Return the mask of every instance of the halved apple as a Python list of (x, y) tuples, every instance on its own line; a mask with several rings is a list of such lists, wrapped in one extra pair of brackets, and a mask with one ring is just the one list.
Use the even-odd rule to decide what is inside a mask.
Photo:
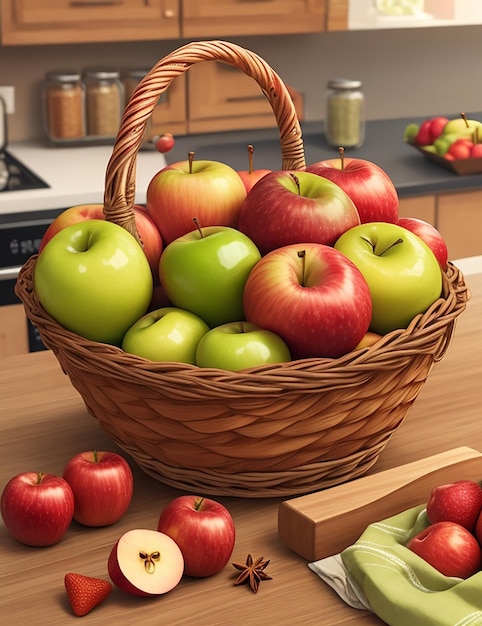
[(142, 596), (153, 596), (166, 593), (173, 589), (181, 580), (184, 569), (184, 562), (180, 547), (167, 535), (157, 531), (146, 529), (134, 529), (123, 534), (112, 548), (108, 561), (108, 572), (113, 583), (122, 590), (133, 595)]

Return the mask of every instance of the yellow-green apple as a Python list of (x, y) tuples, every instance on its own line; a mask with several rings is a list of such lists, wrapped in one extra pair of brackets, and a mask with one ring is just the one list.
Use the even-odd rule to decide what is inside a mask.
[(328, 180), (312, 173), (304, 172), (277, 171), (267, 174), (258, 181), (248, 194), (241, 208), (239, 227), (258, 247), (262, 254), (283, 246), (298, 243), (316, 243), (332, 245), (341, 234), (353, 226), (360, 223), (358, 213), (353, 202), (339, 186)]
[(33, 279), (35, 291), (44, 309), (64, 327), (90, 340), (119, 345), (127, 329), (146, 312), (153, 294), (153, 280), (148, 261), (141, 247), (134, 237), (122, 227), (104, 220), (89, 220), (63, 228), (49, 241), (37, 259)]
[(101, 451), (94, 450), (78, 453), (67, 462), (64, 468), (63, 477), (69, 484), (74, 495), (74, 519), (80, 524), (91, 527), (107, 526), (115, 523), (123, 516), (130, 504), (133, 492), (133, 476), (129, 465), (123, 457), (115, 452)]
[(163, 133), (155, 139), (154, 143), (157, 151), (161, 153), (166, 153), (170, 151), (174, 147), (175, 141), (173, 135), (170, 133)]
[(68, 483), (61, 477), (53, 474), (38, 472), (25, 472), (15, 476), (8, 481), (2, 492), (0, 507), (5, 526), (12, 536), (20, 542), (30, 546), (48, 546), (59, 542), (65, 534), (72, 520), (74, 509), (74, 495)]
[[(143, 245), (143, 249), (149, 263), (154, 280), (158, 278), (158, 269), (160, 257), (163, 248), (163, 244), (161, 236), (157, 227), (148, 215), (145, 209), (142, 205), (135, 205), (133, 207), (137, 229)], [(103, 204), (92, 204), (76, 205), (65, 210), (58, 215), (49, 226), (43, 236), (39, 248), (39, 252), (41, 252), (50, 239), (59, 231), (68, 226), (84, 221), (95, 219), (102, 220), (104, 216)]]
[(192, 495), (182, 495), (169, 502), (160, 515), (158, 522), (158, 531), (164, 533), (173, 539), (181, 550), (184, 560), (184, 573), (189, 576), (201, 578), (214, 575), (221, 571), (229, 561), (235, 544), (235, 527), (233, 519), (227, 508), (221, 503), (211, 499)]
[(286, 362), (291, 360), (289, 349), (283, 340), (273, 332), (246, 321), (238, 321), (224, 324), (211, 329), (200, 339), (196, 353), (196, 364), (201, 367), (212, 367), (232, 371), (237, 371), (265, 364)]
[(183, 557), (180, 549), (174, 540), (166, 534), (151, 529), (133, 529), (126, 532), (120, 537), (111, 550), (108, 559), (108, 573), (113, 583), (122, 590), (132, 595), (146, 597), (164, 594), (172, 590), (180, 581), (183, 575), (184, 565)]
[(380, 221), (396, 223), (398, 217), (399, 203), (397, 191), (391, 179), (383, 169), (374, 163), (364, 159), (345, 157), (342, 149), (338, 158), (321, 161), (308, 166), (306, 170), (328, 179), (340, 186), (353, 201), (357, 209), (361, 223)]
[(196, 364), (196, 349), (201, 338), (209, 329), (206, 323), (198, 316), (188, 311), (175, 307), (163, 307), (146, 314), (133, 325), (125, 334), (122, 345), (124, 351), (155, 361), (163, 362), (168, 361)]
[(220, 225), (237, 227), (241, 204), (246, 196), (246, 190), (244, 184), (236, 170), (221, 162), (202, 160), (197, 161), (190, 159), (166, 166), (151, 179), (147, 189), (146, 200), (147, 212), (157, 226), (165, 244), (191, 231), (194, 218), (197, 218), (202, 226)]
[(373, 308), (370, 330), (382, 335), (392, 330), (405, 328), (417, 314), (425, 312), (433, 302), (440, 298), (442, 286), (442, 270), (433, 252), (421, 238), (399, 225), (382, 222), (374, 222), (360, 225), (343, 234), (335, 244), (335, 249), (341, 252), (356, 265), (365, 278), (370, 290)]
[(442, 135), (455, 135), (461, 138), (465, 138), (473, 140), (476, 134), (482, 134), (482, 121), (467, 119), (465, 113), (461, 113), (459, 118), (451, 119), (444, 127)]
[(248, 169), (237, 171), (242, 180), (248, 193), (254, 185), (259, 180), (265, 175), (271, 171), (267, 169), (254, 169), (253, 159), (254, 153), (254, 148), (251, 143), (248, 147)]
[(174, 306), (191, 311), (202, 319), (211, 327), (225, 323), (244, 319), (243, 306), (243, 292), (245, 283), (250, 272), (261, 256), (256, 246), (247, 236), (236, 229), (224, 226), (210, 226), (203, 228), (199, 227), (173, 241), (166, 246), (160, 260), (160, 281), (168, 298)]
[(371, 346), (377, 342), (382, 336), (377, 333), (371, 331), (367, 331), (360, 341), (355, 347), (354, 350), (360, 350)]
[(457, 481), (437, 486), (432, 489), (426, 508), (427, 516), (431, 524), (443, 521), (448, 521), (455, 522), (465, 527), (471, 532), (475, 530), (476, 523), (482, 508), (482, 489), (479, 483), (471, 480), (459, 480)]
[(397, 223), (404, 228), (419, 236), (429, 247), (432, 251), (437, 259), (441, 268), (445, 271), (447, 269), (448, 255), (448, 251), (446, 243), (440, 232), (431, 224), (421, 219), (408, 217), (400, 217)]
[(481, 549), (477, 540), (473, 534), (461, 525), (450, 521), (442, 521), (428, 526), (408, 541), (407, 547), (445, 576), (455, 577), (465, 579), (476, 573), (479, 569), (481, 562)]
[(352, 350), (364, 336), (370, 324), (372, 307), (368, 286), (361, 273), (352, 262), (334, 248), (321, 244), (308, 243), (303, 245), (295, 244), (271, 251), (258, 262), (249, 275), (244, 292), (245, 319), (277, 334), (285, 341), (293, 359), (313, 357), (338, 357)]

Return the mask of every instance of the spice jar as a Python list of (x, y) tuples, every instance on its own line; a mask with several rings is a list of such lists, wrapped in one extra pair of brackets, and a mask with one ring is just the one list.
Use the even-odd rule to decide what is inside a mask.
[(123, 99), (123, 87), (120, 81), (120, 73), (116, 70), (91, 68), (84, 71), (84, 81), (86, 93), (87, 134), (90, 136), (98, 136), (113, 137), (117, 134), (120, 124), (124, 104)]
[(328, 142), (335, 147), (354, 148), (363, 145), (365, 126), (364, 111), (364, 96), (361, 90), (362, 83), (357, 80), (336, 79), (328, 81), (326, 96), (325, 131)]
[(62, 71), (51, 71), (46, 74), (43, 92), (44, 114), (44, 124), (47, 135), (53, 141), (82, 139), (85, 135), (84, 90), (80, 73), (74, 71), (64, 70)]

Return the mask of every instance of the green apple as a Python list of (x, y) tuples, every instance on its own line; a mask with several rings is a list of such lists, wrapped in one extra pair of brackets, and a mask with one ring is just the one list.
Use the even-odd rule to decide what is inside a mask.
[(237, 371), (265, 364), (287, 362), (291, 360), (290, 352), (285, 342), (274, 332), (261, 328), (255, 324), (244, 321), (223, 324), (212, 329), (203, 336), (198, 344), (196, 356), (197, 365), (201, 367), (210, 367), (233, 371)]
[(114, 223), (102, 220), (87, 220), (64, 228), (54, 235), (39, 254), (34, 273), (34, 289), (44, 309), (64, 327), (90, 340), (119, 345), (127, 329), (146, 312), (153, 294), (153, 280), (148, 261), (140, 245), (128, 231)]
[(176, 239), (167, 246), (161, 256), (159, 272), (161, 284), (168, 299), (175, 306), (195, 313), (211, 327), (225, 323), (244, 319), (243, 306), (243, 292), (246, 281), (251, 270), (261, 257), (259, 250), (247, 236), (233, 228), (222, 226), (211, 226), (197, 229)]
[(124, 351), (155, 361), (163, 362), (168, 361), (196, 364), (196, 349), (201, 338), (209, 329), (205, 322), (193, 313), (174, 307), (164, 307), (148, 313), (134, 323), (124, 336), (122, 347)]
[(474, 134), (477, 132), (482, 137), (482, 122), (467, 119), (464, 113), (461, 113), (461, 117), (448, 121), (443, 130), (441, 135), (455, 135), (459, 138), (463, 138), (474, 139)]
[(425, 312), (432, 303), (440, 297), (442, 288), (442, 270), (433, 252), (418, 236), (398, 225), (381, 222), (373, 222), (354, 227), (342, 235), (335, 244), (335, 248), (344, 254), (358, 267), (368, 284), (372, 299), (372, 316), (370, 331), (383, 335), (392, 330), (406, 327), (416, 315)]

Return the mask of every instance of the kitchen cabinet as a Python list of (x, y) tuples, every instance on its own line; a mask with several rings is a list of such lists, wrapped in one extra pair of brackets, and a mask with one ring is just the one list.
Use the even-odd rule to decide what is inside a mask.
[(349, 0), (327, 0), (326, 7), (326, 31), (333, 31), (348, 30), (348, 24)]
[(400, 199), (400, 216), (415, 217), (427, 221), (435, 226), (445, 239), (449, 253), (449, 258), (453, 259), (482, 255), (482, 190), (476, 190), (421, 196), (408, 197)]
[(326, 0), (182, 0), (182, 36), (188, 38), (226, 37), (231, 36), (271, 34), (288, 34), (314, 32), (320, 32), (324, 30)]
[(177, 38), (181, 37), (180, 26), (180, 0), (49, 0), (43, 3), (36, 0), (0, 0), (1, 18), (1, 40), (3, 45), (16, 45), (58, 43), (79, 43)]

